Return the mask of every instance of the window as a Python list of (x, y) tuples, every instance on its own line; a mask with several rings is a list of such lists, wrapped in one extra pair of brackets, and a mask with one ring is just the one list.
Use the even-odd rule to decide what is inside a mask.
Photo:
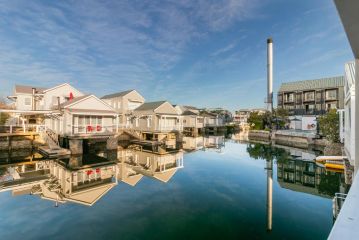
[(294, 100), (294, 94), (293, 93), (289, 93), (285, 95), (285, 102), (293, 102)]
[(128, 101), (128, 110), (133, 110), (140, 106), (142, 103), (138, 102)]
[(30, 97), (26, 97), (25, 100), (25, 105), (29, 106), (30, 104), (31, 106), (31, 98)]
[(337, 97), (337, 91), (335, 90), (327, 90), (326, 93), (326, 98), (327, 100), (336, 99)]
[(305, 101), (314, 101), (314, 92), (305, 92), (305, 96), (304, 97)]

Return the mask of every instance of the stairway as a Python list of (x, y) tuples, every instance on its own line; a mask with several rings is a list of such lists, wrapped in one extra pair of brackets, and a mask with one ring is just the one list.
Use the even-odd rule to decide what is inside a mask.
[(125, 133), (135, 138), (135, 139), (142, 140), (142, 136), (135, 130), (131, 129), (123, 129), (122, 132), (121, 131), (119, 135), (123, 134), (124, 133)]
[(40, 132), (41, 136), (45, 142), (49, 147), (51, 149), (56, 149), (60, 148), (58, 139), (58, 135), (55, 132), (48, 128), (46, 128)]

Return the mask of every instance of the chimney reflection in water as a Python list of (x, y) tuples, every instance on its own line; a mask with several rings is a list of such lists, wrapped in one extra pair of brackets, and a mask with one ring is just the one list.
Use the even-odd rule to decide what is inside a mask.
[(267, 231), (271, 231), (272, 229), (272, 200), (273, 188), (272, 190), (273, 184), (273, 160), (268, 160), (266, 161), (267, 167), (266, 166), (267, 174)]

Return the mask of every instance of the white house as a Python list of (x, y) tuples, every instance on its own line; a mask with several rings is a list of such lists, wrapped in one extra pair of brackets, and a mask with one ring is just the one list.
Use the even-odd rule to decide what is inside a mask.
[(200, 115), (200, 111), (197, 109), (193, 107), (187, 106), (182, 106), (177, 105), (175, 108), (178, 114), (181, 115), (181, 119), (183, 127), (183, 131), (190, 132), (197, 134), (204, 126), (204, 117)]
[(66, 83), (50, 88), (46, 88), (33, 86), (15, 85), (13, 95), (7, 97), (14, 102), (15, 110), (29, 111), (50, 110), (56, 108), (60, 104), (69, 100), (75, 97), (77, 97), (85, 95), (67, 83)]
[(341, 141), (344, 137), (344, 149), (347, 156), (351, 164), (354, 166), (355, 146), (355, 104), (355, 61), (349, 62), (345, 64), (345, 82), (344, 95), (345, 93), (344, 102), (344, 111), (340, 111), (340, 133), (342, 133)]
[(139, 93), (135, 90), (126, 90), (128, 91), (124, 91), (107, 95), (103, 96), (101, 99), (118, 111), (119, 115), (119, 123), (121, 128), (127, 128), (131, 127), (130, 118), (131, 120), (131, 115), (134, 109), (135, 109), (144, 103), (145, 101), (144, 97)]
[[(14, 89), (14, 95), (7, 97), (15, 102), (16, 110), (6, 110), (13, 114), (13, 118), (22, 119), (24, 126), (33, 125), (46, 127), (58, 135), (69, 136), (87, 134), (105, 134), (112, 133), (117, 130), (118, 120), (117, 122), (118, 115), (115, 109), (105, 102), (93, 95), (85, 95), (68, 83), (64, 83), (54, 87), (45, 89), (37, 87), (29, 86), (16, 85)], [(19, 122), (15, 120), (15, 124)]]
[(60, 104), (60, 107), (57, 112), (53, 112), (52, 115), (45, 119), (46, 125), (58, 134), (68, 136), (90, 134), (90, 135), (97, 134), (110, 134), (117, 131), (117, 112), (109, 105), (100, 99), (93, 95), (84, 95)]
[(137, 108), (133, 111), (132, 125), (133, 129), (138, 130), (144, 132), (163, 132), (182, 131), (183, 127), (181, 123), (180, 118), (176, 110), (169, 102), (165, 101), (159, 101), (157, 102), (147, 102), (143, 104)]
[(224, 121), (222, 117), (215, 113), (211, 113), (206, 111), (202, 111), (200, 115), (200, 116), (204, 117), (204, 123), (205, 127), (220, 127), (224, 125)]

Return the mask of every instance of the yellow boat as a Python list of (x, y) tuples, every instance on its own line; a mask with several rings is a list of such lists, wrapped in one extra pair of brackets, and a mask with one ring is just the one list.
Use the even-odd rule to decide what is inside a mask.
[(334, 169), (344, 170), (344, 164), (338, 164), (330, 163), (326, 163), (323, 165), (327, 168)]
[(347, 157), (343, 156), (319, 156), (316, 158), (316, 162), (323, 164), (326, 167), (324, 168), (339, 170), (341, 171), (344, 170), (344, 159)]

